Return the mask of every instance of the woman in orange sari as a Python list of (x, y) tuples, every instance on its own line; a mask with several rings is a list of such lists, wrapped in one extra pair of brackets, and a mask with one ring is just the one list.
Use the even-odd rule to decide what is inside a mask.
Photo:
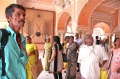
[(113, 51), (113, 55), (111, 63), (111, 70), (110, 79), (120, 79), (120, 38), (116, 38), (114, 42), (115, 47)]

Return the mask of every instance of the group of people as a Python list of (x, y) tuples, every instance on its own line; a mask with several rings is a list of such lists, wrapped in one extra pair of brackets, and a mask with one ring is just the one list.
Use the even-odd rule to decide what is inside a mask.
[[(76, 77), (76, 72), (77, 62), (77, 58), (78, 54), (76, 53), (78, 48), (79, 48), (79, 44), (75, 42), (74, 41), (74, 36), (67, 36), (65, 37), (65, 41), (63, 45), (62, 43), (61, 45), (59, 36), (54, 36), (53, 39), (54, 42), (52, 46), (52, 52), (48, 52), (50, 53), (46, 52), (45, 53), (50, 55), (46, 57), (45, 56), (46, 62), (49, 64), (45, 64), (45, 70), (48, 71), (50, 72), (48, 73), (52, 73), (54, 74), (54, 78), (57, 79), (63, 79), (62, 77), (63, 63), (64, 61), (65, 66), (63, 66), (67, 69), (66, 74), (66, 79), (75, 79)], [(50, 46), (47, 46), (46, 44), (48, 43), (46, 43), (45, 42), (45, 46), (44, 46), (46, 50), (44, 51), (46, 51), (48, 47), (49, 47), (50, 50), (51, 48), (51, 44)], [(68, 59), (64, 59), (63, 56), (67, 58)], [(48, 65), (47, 68), (46, 70), (46, 65)], [(49, 70), (48, 68), (49, 65)], [(69, 46), (68, 44), (69, 42)], [(49, 54), (51, 53), (51, 55)]]
[[(101, 45), (94, 45), (93, 42), (93, 37), (90, 35), (89, 34), (85, 35), (84, 42), (84, 44), (79, 38), (79, 34), (75, 34), (76, 39), (74, 41), (74, 36), (70, 36), (65, 38), (65, 41), (63, 45), (62, 43), (61, 45), (59, 36), (54, 36), (53, 39), (53, 46), (50, 42), (50, 39), (48, 38), (45, 39), (46, 43), (45, 44), (45, 53), (46, 63), (45, 70), (50, 72), (54, 74), (54, 78), (57, 79), (63, 79), (62, 76), (63, 63), (64, 62), (66, 70), (66, 79), (75, 79), (76, 77), (77, 65), (78, 67), (78, 71), (80, 71), (81, 77), (81, 79), (99, 79), (100, 77), (100, 68), (102, 68), (107, 61), (110, 61), (108, 69), (110, 69), (110, 74), (109, 78), (112, 79), (119, 79), (120, 77), (120, 38), (116, 38), (114, 42), (115, 47), (109, 51), (113, 52), (111, 54), (110, 60), (109, 59), (105, 50)], [(31, 68), (31, 66), (37, 62), (39, 58), (38, 48), (37, 47), (32, 41), (29, 35), (25, 39), (23, 35), (18, 32), (20, 32), (20, 28), (24, 26), (25, 20), (26, 11), (24, 7), (18, 4), (12, 4), (8, 6), (5, 11), (6, 17), (9, 24), (7, 28), (6, 29), (10, 34), (8, 37), (8, 41), (4, 49), (5, 53), (4, 52), (5, 60), (5, 75), (2, 75), (3, 72), (2, 61), (0, 58), (0, 79), (33, 79), (30, 68)], [(63, 55), (63, 53), (66, 57), (68, 59), (63, 61)], [(0, 31), (0, 41), (2, 37), (2, 31)], [(0, 44), (0, 48), (2, 48), (1, 43)]]
[[(38, 61), (39, 57), (38, 49), (36, 45), (32, 42), (32, 40), (30, 36), (27, 36), (25, 39), (24, 37), (20, 32), (21, 27), (23, 27), (25, 22), (25, 18), (26, 12), (25, 8), (21, 5), (17, 4), (11, 4), (6, 8), (5, 12), (7, 20), (9, 24), (6, 29), (10, 34), (8, 38), (8, 40), (7, 44), (4, 49), (5, 53), (4, 52), (5, 58), (5, 75), (2, 75), (2, 61), (0, 58), (0, 79), (33, 79), (32, 74), (30, 69), (32, 65), (36, 63)], [(62, 51), (63, 47), (60, 42), (60, 38), (58, 36), (54, 36), (53, 39), (54, 43), (51, 47), (51, 44), (46, 44), (46, 47), (49, 46), (53, 49), (52, 50), (51, 56), (49, 53), (45, 56), (50, 56), (50, 58), (49, 60), (48, 58), (46, 63), (49, 62), (49, 66), (47, 67), (46, 65), (46, 70), (50, 69), (49, 70), (49, 72), (55, 73), (54, 74), (55, 79), (57, 79), (59, 75), (59, 79), (62, 79), (62, 74), (61, 72), (63, 68), (63, 64)], [(70, 37), (70, 44), (68, 48), (69, 48), (68, 52), (71, 52), (69, 60), (68, 59), (68, 63), (70, 59), (71, 62), (71, 57), (75, 58), (73, 62), (77, 62), (76, 56), (78, 55), (73, 55), (72, 51), (76, 52), (74, 51), (78, 50), (71, 47), (77, 46), (76, 45), (76, 43), (73, 43), (73, 37)], [(0, 31), (0, 39), (2, 36), (2, 31)], [(51, 50), (47, 50), (44, 52), (51, 52)], [(45, 41), (49, 43), (49, 39), (45, 39), (47, 40)], [(70, 68), (73, 70), (75, 69)], [(2, 47), (1, 45), (0, 47)], [(70, 64), (69, 66), (71, 66)]]
[[(86, 34), (84, 38), (84, 42), (79, 39), (79, 41), (80, 42), (76, 41), (78, 38), (75, 38), (74, 40), (74, 36), (67, 36), (65, 37), (65, 41), (61, 46), (60, 42), (60, 38), (58, 36), (54, 36), (54, 43), (52, 48), (52, 52), (49, 60), (48, 61), (50, 65), (49, 67), (50, 73), (51, 71), (54, 75), (54, 78), (57, 79), (62, 79), (62, 73), (63, 63), (66, 70), (66, 75), (65, 79), (75, 79), (76, 77), (76, 73), (78, 69), (79, 69), (80, 71), (81, 79), (100, 79), (100, 70), (103, 68), (107, 61), (109, 61), (108, 67), (110, 74), (108, 76), (109, 79), (119, 79), (120, 77), (119, 72), (120, 74), (120, 62), (119, 64), (120, 56), (119, 58), (120, 52), (120, 38), (116, 38), (114, 42), (115, 47), (111, 49), (109, 53), (113, 56), (109, 58), (103, 46), (101, 45), (96, 44), (92, 43), (94, 42), (92, 35)], [(67, 60), (64, 60), (64, 55), (66, 55)], [(80, 69), (78, 68), (77, 67), (77, 63), (79, 63), (79, 65)], [(77, 34), (76, 32), (75, 37), (80, 34)]]

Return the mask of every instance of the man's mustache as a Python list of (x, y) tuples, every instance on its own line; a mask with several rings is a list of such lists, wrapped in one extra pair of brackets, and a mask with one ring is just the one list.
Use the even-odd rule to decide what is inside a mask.
[(20, 20), (17, 22), (21, 22), (25, 23), (25, 21), (24, 20)]

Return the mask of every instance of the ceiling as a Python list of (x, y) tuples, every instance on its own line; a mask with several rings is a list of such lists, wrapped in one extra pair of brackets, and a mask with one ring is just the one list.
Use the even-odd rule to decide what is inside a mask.
[[(61, 8), (55, 5), (61, 5), (58, 3), (62, 3), (62, 1), (66, 2), (67, 3), (69, 1), (73, 1), (71, 0), (16, 0), (17, 2), (18, 3), (23, 5), (29, 8), (43, 9), (44, 10), (56, 11), (59, 9), (57, 8)], [(120, 0), (103, 0), (103, 2), (94, 10), (97, 11), (105, 13), (114, 14), (114, 12), (117, 11), (115, 10), (120, 8)], [(62, 6), (64, 7), (63, 3)]]
[(54, 1), (52, 0), (25, 0), (28, 1), (37, 2), (40, 3), (38, 2), (42, 3), (40, 2), (45, 3), (52, 3)]
[(55, 11), (56, 9), (53, 4), (53, 1), (55, 0), (16, 0), (17, 3), (22, 5), (27, 8), (39, 9), (51, 11)]
[(24, 7), (29, 8), (39, 9), (51, 11), (56, 11), (60, 10), (60, 9), (65, 7), (66, 3), (68, 5), (70, 5), (73, 0), (17, 0), (15, 1), (19, 4), (22, 4)]
[(94, 10), (96, 11), (110, 14), (114, 14), (116, 10), (120, 8), (120, 0), (105, 0)]
[[(43, 9), (44, 10), (57, 11), (57, 9), (60, 7), (56, 6), (56, 4), (60, 5), (57, 3), (61, 3), (63, 0), (13, 0), (12, 1), (16, 1), (16, 2), (25, 6), (29, 8)], [(114, 14), (115, 11), (120, 8), (120, 0), (103, 0), (103, 2), (94, 10), (97, 11), (105, 13)], [(11, 3), (11, 1), (11, 0), (10, 1), (6, 0), (5, 1), (1, 0), (5, 3), (3, 4), (7, 3)], [(65, 0), (64, 1), (64, 2), (67, 1), (65, 2), (71, 1), (73, 0)], [(2, 2), (1, 3), (2, 5)]]

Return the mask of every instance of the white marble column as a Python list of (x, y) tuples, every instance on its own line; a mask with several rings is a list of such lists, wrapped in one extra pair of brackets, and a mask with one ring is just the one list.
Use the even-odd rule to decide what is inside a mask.
[(56, 36), (59, 36), (60, 38), (60, 33), (58, 32), (56, 32)]
[(64, 41), (65, 30), (58, 30), (57, 33), (60, 38), (60, 43), (62, 44)]
[(85, 33), (86, 33), (83, 29), (81, 32), (81, 38), (83, 41), (84, 42)]
[(64, 41), (64, 33), (60, 33), (60, 39), (61, 45)]

